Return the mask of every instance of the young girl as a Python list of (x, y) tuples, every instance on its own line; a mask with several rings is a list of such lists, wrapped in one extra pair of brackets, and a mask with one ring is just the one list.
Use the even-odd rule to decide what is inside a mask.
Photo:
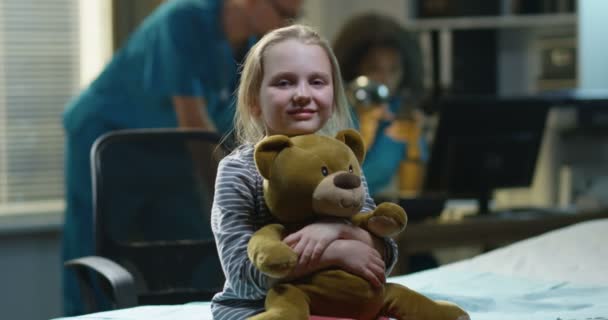
[[(253, 158), (254, 145), (267, 135), (282, 134), (289, 136), (316, 133), (331, 135), (351, 124), (350, 114), (344, 95), (338, 64), (329, 44), (310, 28), (298, 24), (276, 30), (267, 34), (251, 49), (243, 67), (240, 83), (235, 127), (237, 140), (241, 145), (233, 153), (222, 160), (219, 166), (211, 222), (226, 279), (223, 291), (213, 298), (212, 311), (215, 320), (245, 319), (264, 310), (264, 299), (269, 288), (279, 280), (273, 279), (257, 270), (247, 258), (247, 244), (252, 234), (262, 226), (274, 222), (263, 199), (263, 179), (256, 169)], [(362, 229), (334, 221), (323, 221), (306, 227), (286, 237), (284, 241), (293, 248), (300, 258), (296, 269), (288, 278), (292, 279), (328, 267), (338, 267), (367, 279), (372, 285), (381, 286), (396, 261), (397, 248), (392, 240), (375, 238)], [(372, 210), (375, 205), (368, 193), (363, 211)]]

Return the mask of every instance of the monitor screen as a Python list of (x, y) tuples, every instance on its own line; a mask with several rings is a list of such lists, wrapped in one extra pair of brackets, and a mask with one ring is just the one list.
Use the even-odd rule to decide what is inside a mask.
[[(494, 98), (461, 98), (441, 101), (438, 127), (435, 133), (424, 185), (425, 192), (442, 194), (451, 198), (476, 198), (487, 202), (493, 189), (497, 188), (529, 186), (532, 181), (545, 126), (548, 110), (551, 105), (549, 101), (533, 98)], [(487, 207), (487, 203), (479, 205)]]

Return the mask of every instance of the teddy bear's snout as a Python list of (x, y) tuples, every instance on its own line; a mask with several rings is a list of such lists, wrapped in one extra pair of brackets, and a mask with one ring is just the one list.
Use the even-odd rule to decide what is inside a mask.
[(358, 188), (361, 184), (361, 178), (356, 175), (349, 173), (340, 173), (335, 176), (333, 180), (335, 186), (341, 189), (353, 189)]

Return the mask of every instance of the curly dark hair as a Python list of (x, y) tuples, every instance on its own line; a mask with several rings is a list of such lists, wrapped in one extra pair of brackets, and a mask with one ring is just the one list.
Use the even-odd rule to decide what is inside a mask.
[(359, 76), (358, 69), (362, 60), (372, 48), (383, 47), (394, 48), (400, 53), (403, 70), (403, 76), (397, 90), (401, 92), (408, 90), (413, 96), (423, 96), (422, 63), (421, 51), (417, 35), (404, 29), (401, 25), (390, 17), (372, 13), (355, 16), (346, 22), (338, 33), (333, 43), (333, 49), (339, 63), (343, 79), (347, 83)]

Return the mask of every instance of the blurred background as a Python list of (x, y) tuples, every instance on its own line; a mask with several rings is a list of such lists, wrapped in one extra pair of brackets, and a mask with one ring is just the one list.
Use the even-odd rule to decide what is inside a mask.
[[(415, 32), (422, 54), (422, 81), (429, 100), (425, 110), (428, 119), (423, 129), (431, 144), (438, 122), (439, 101), (454, 97), (488, 96), (496, 98), (527, 97), (546, 97), (555, 102), (549, 110), (530, 183), (526, 186), (494, 189), (492, 207), (605, 208), (608, 204), (608, 105), (601, 102), (608, 98), (608, 35), (607, 2), (602, 0), (375, 0), (306, 0), (300, 21), (316, 27), (331, 42), (345, 22), (359, 14), (372, 12), (392, 17), (406, 29)], [(61, 315), (60, 274), (60, 241), (64, 203), (63, 158), (64, 134), (60, 120), (65, 104), (94, 78), (137, 25), (163, 1), (155, 0), (0, 0), (0, 307), (3, 319), (46, 319)], [(471, 253), (450, 251), (438, 255), (441, 263), (449, 262)], [(399, 194), (394, 184), (378, 194), (383, 197), (392, 198)], [(456, 202), (456, 208), (467, 208), (476, 202)], [(591, 107), (584, 107), (590, 100), (595, 101)]]

